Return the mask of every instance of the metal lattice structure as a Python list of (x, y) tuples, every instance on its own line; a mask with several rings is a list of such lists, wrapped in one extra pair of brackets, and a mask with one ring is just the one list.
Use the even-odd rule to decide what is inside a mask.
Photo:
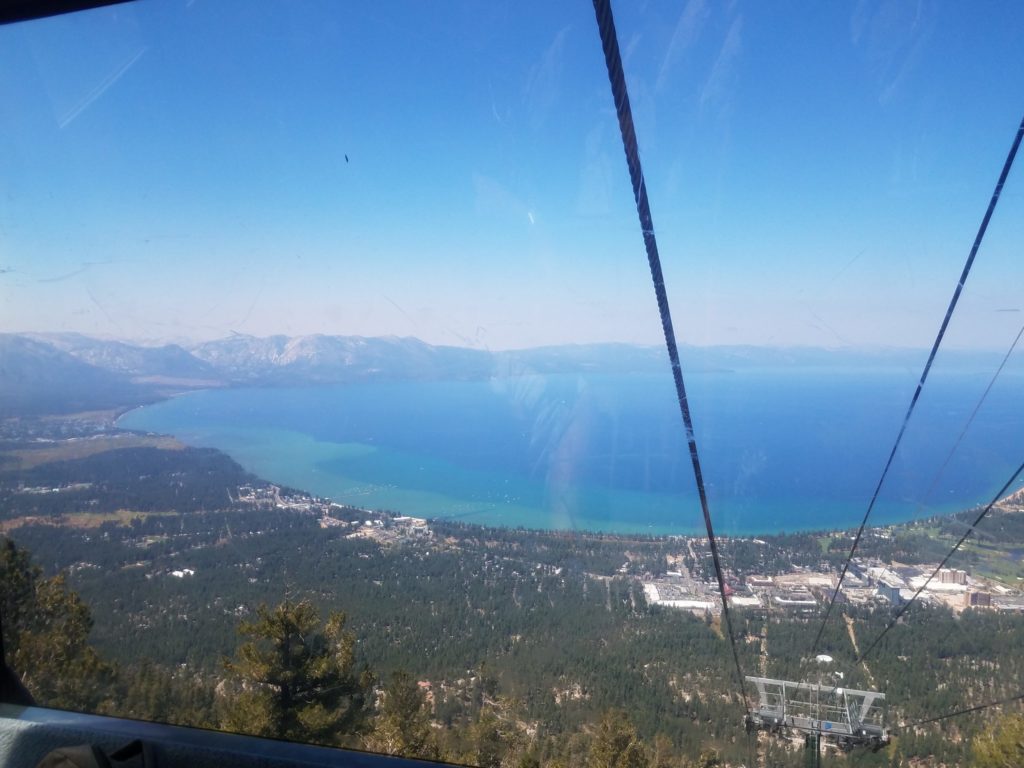
[(845, 749), (861, 746), (879, 747), (889, 743), (889, 734), (884, 724), (885, 714), (885, 694), (874, 691), (866, 691), (826, 685), (747, 676), (746, 680), (754, 685), (758, 693), (758, 703), (751, 711), (748, 723), (753, 727), (776, 733), (793, 732), (831, 742)]

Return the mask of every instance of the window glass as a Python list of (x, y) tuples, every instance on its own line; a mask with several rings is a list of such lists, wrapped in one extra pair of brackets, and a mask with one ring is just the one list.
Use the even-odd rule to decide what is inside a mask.
[[(1020, 406), (1024, 215), (1019, 168), (1011, 168), (919, 397), (918, 385), (1021, 119), (1020, 8), (897, 4), (616, 3), (615, 25), (694, 431), (687, 442), (594, 9), (588, 3), (367, 3), (151, 0), (0, 27), (0, 529), (5, 659), (41, 705), (483, 766), (800, 765), (806, 735), (830, 753), (855, 748), (865, 764), (954, 764), (989, 759), (970, 744), (1012, 745), (1014, 704), (946, 721), (906, 725), (1014, 696), (1021, 691), (1024, 635)], [(691, 451), (695, 447), (717, 548), (712, 552)], [(783, 699), (813, 726), (769, 721)]]

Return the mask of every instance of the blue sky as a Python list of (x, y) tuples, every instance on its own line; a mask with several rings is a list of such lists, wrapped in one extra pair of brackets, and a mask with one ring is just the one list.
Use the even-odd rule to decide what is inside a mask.
[[(589, 341), (661, 342), (659, 326), (591, 5), (587, 2), (379, 3), (146, 1), (0, 29), (0, 179), (0, 331), (75, 331), (122, 338), (184, 341), (244, 333), (411, 335), (436, 343), (502, 348)], [(936, 331), (1024, 107), (1023, 7), (1014, 3), (730, 3), (690, 1), (614, 4), (658, 237), (680, 341), (696, 344), (926, 347)], [(1023, 322), (1024, 169), (1012, 174), (949, 335), (950, 346), (1005, 349)]]

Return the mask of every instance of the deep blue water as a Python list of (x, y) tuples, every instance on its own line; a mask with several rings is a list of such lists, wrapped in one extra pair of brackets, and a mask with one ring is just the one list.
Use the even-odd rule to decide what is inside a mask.
[[(120, 426), (174, 434), (189, 443), (220, 448), (261, 477), (360, 506), (498, 525), (682, 534), (703, 529), (694, 481), (671, 379), (667, 376), (559, 375), (518, 377), (478, 382), (388, 382), (323, 388), (210, 390), (182, 396), (126, 414)], [(765, 370), (690, 375), (688, 387), (713, 518), (720, 533), (770, 532), (856, 526), (862, 518), (916, 384), (915, 372), (903, 370), (841, 371)], [(1018, 414), (1024, 377), (1003, 375), (934, 490), (926, 497), (930, 484), (988, 381), (988, 375), (932, 375), (871, 519), (880, 524), (985, 504), (1024, 457), (1024, 434)]]

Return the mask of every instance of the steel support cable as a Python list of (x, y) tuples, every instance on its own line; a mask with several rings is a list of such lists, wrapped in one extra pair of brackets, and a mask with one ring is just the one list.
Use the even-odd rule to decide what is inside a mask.
[(812, 656), (817, 649), (852, 559), (857, 549), (869, 518), (894, 459), (946, 331), (968, 277), (1020, 145), (1024, 132), (1024, 118), (1022, 118), (985, 213), (945, 314), (897, 436), (855, 537), (850, 551), (845, 561), (838, 581), (826, 608), (826, 612), (811, 648)]
[(907, 603), (903, 604), (886, 626), (866, 649), (855, 661), (856, 665), (863, 662), (870, 653), (915, 601), (933, 579), (986, 516), (995, 504), (1002, 498), (1013, 483), (1024, 470), (1023, 462), (977, 517), (973, 523), (964, 533), (950, 551), (936, 567), (928, 578)]
[(942, 475), (972, 424), (1009, 359), (1024, 333), (1024, 325), (1022, 325), (987, 386), (977, 402), (950, 450), (934, 476), (930, 484), (917, 508), (918, 513), (922, 510), (934, 491)]
[[(998, 706), (1024, 700), (1024, 693), (1020, 693), (1013, 696), (950, 712), (941, 715), (912, 722), (904, 725), (891, 727), (890, 732), (896, 733), (913, 729), (920, 726), (946, 720)], [(866, 755), (868, 751), (860, 751), (854, 759), (854, 762), (858, 762)]]
[(730, 643), (743, 703), (748, 716), (750, 711), (747, 700), (743, 674), (732, 626), (720, 557), (710, 514), (702, 471), (670, 311), (648, 197), (638, 150), (638, 146), (615, 27), (609, 0), (593, 0), (600, 35), (638, 214), (647, 255), (683, 423), (719, 589), (726, 632)]
[[(960, 433), (939, 469), (934, 476), (931, 484), (923, 499), (927, 500), (936, 486), (941, 475), (959, 446), (1009, 359), (1024, 333), (1024, 326), (1022, 326), (964, 425)], [(866, 649), (857, 659), (855, 663), (862, 663), (891, 627), (906, 611), (935, 575), (934, 572), (925, 584), (897, 614), (892, 621)], [(967, 533), (973, 532), (980, 519), (967, 529)]]
[(983, 710), (993, 707), (1024, 700), (1024, 692), (1006, 698), (989, 702), (971, 707), (957, 710), (938, 716), (917, 721), (904, 725), (895, 727), (889, 730), (896, 731), (904, 731), (924, 725), (945, 720)]

